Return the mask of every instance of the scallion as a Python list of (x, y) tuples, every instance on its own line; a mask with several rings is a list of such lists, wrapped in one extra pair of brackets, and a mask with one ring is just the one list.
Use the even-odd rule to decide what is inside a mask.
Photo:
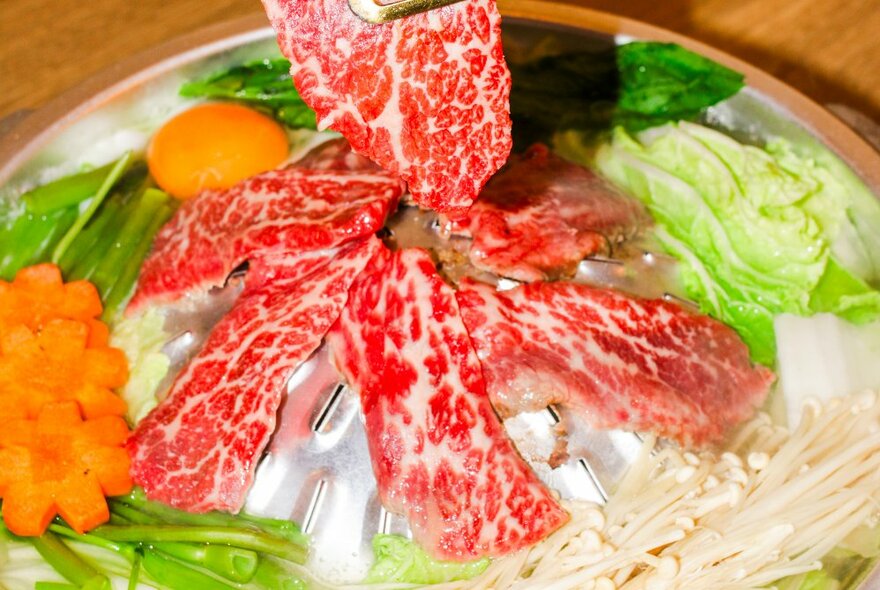
[(83, 212), (79, 216), (55, 247), (52, 253), (51, 260), (56, 263), (61, 259), (67, 249), (85, 225), (92, 217), (114, 185), (123, 174), (131, 159), (131, 152), (126, 152), (113, 166)]

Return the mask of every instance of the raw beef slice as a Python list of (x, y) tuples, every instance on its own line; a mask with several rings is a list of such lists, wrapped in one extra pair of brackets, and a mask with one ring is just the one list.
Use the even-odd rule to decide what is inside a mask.
[(148, 497), (191, 512), (204, 512), (212, 510), (239, 511), (253, 480), (256, 465), (275, 428), (276, 413), (289, 377), (321, 343), (327, 330), (333, 325), (347, 299), (351, 284), (382, 244), (373, 236), (336, 249), (294, 255), (282, 252), (269, 253), (253, 258), (244, 291), (229, 314), (213, 329), (206, 344), (176, 380), (168, 397), (139, 424), (126, 444), (132, 461), (131, 471), (134, 482), (143, 487)]
[(566, 282), (532, 283), (499, 293), (493, 286), (464, 280), (457, 295), (462, 315), (483, 367), (489, 394), (497, 411), (504, 417), (526, 411), (537, 411), (552, 403), (569, 407), (594, 427), (650, 432), (676, 440), (684, 446), (700, 446), (720, 440), (729, 428), (750, 417), (765, 398), (774, 377), (769, 369), (751, 364), (747, 347), (733, 330), (717, 321), (662, 300), (641, 300), (615, 291)]
[(263, 4), (277, 34), (279, 47), (291, 61), (293, 81), (305, 101), (317, 112), (319, 127), (336, 129), (350, 141), (354, 149), (405, 180), (417, 203), (456, 218), (465, 213), (486, 181), (505, 161), (512, 146), (509, 110), (510, 75), (502, 52), (499, 14), (493, 0), (468, 0), (382, 25), (366, 24), (352, 12), (346, 0), (264, 0)]
[(388, 510), (406, 515), (417, 542), (435, 558), (460, 561), (507, 554), (536, 543), (563, 524), (569, 517), (514, 449), (488, 400), (480, 366), (463, 324), (453, 290), (439, 276), (429, 255), (423, 250), (409, 249), (377, 256), (353, 287), (349, 303), (327, 339), (337, 366), (361, 398), (372, 462), (382, 503)]
[(521, 281), (547, 280), (574, 276), (579, 262), (588, 256), (596, 254), (610, 255), (613, 246), (637, 233), (640, 228), (650, 224), (650, 219), (640, 202), (623, 194), (589, 170), (556, 156), (545, 145), (535, 144), (524, 153), (512, 156), (501, 172), (491, 179), (465, 218), (453, 225), (457, 233), (471, 236), (473, 241), (468, 254), (472, 264), (480, 269)]
[(301, 252), (332, 247), (373, 234), (381, 228), (403, 192), (402, 184), (387, 173), (375, 169), (366, 171), (345, 169), (339, 164), (326, 164), (329, 157), (307, 156), (306, 164), (318, 165), (318, 169), (296, 165), (254, 176), (225, 191), (205, 191), (184, 203), (168, 223), (158, 233), (151, 252), (143, 264), (136, 292), (128, 308), (129, 313), (145, 305), (172, 303), (189, 294), (202, 294), (212, 287), (221, 285), (231, 271), (254, 254), (268, 251)]

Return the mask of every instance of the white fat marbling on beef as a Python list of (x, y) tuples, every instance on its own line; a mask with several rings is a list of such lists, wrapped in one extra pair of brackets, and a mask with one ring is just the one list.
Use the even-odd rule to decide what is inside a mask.
[(652, 432), (687, 446), (718, 442), (730, 427), (751, 416), (766, 396), (774, 377), (769, 369), (751, 364), (747, 347), (732, 329), (717, 321), (662, 300), (641, 300), (615, 291), (566, 282), (532, 283), (498, 293), (494, 287), (465, 280), (457, 294), (462, 315), (482, 364), (490, 396), (496, 409), (504, 416), (542, 409), (551, 404), (567, 406), (596, 428)]
[(389, 174), (381, 171), (364, 158), (352, 155), (346, 146), (334, 141), (317, 147), (295, 165), (253, 176), (227, 190), (208, 190), (184, 202), (169, 222), (158, 233), (151, 252), (142, 267), (137, 290), (128, 309), (133, 311), (146, 305), (173, 303), (190, 294), (200, 294), (220, 285), (234, 268), (255, 254), (271, 251), (300, 252), (334, 247), (349, 241), (373, 234), (380, 229), (389, 213), (393, 211), (403, 191), (402, 183)]
[(320, 128), (331, 128), (345, 136), (356, 150), (405, 180), (418, 204), (458, 217), (465, 212), (490, 176), (505, 162), (512, 144), (509, 111), (510, 75), (502, 52), (499, 14), (493, 0), (469, 0), (381, 25), (363, 23), (350, 9), (346, 0), (264, 0), (263, 4), (277, 34), (279, 46), (292, 63), (291, 76), (304, 100), (316, 111)]
[(236, 512), (242, 507), (258, 461), (275, 428), (276, 414), (288, 378), (318, 346), (343, 309), (351, 283), (381, 246), (377, 238), (370, 236), (336, 250), (313, 251), (304, 254), (268, 253), (253, 258), (244, 291), (232, 309), (213, 330), (204, 347), (177, 378), (168, 397), (138, 425), (126, 445), (132, 460), (131, 475), (136, 484), (143, 487), (148, 497), (191, 512), (221, 510)]
[(508, 554), (538, 541), (567, 521), (567, 515), (515, 450), (488, 400), (480, 366), (462, 322), (454, 292), (437, 273), (431, 258), (424, 250), (412, 249), (380, 253), (353, 286), (349, 303), (327, 339), (338, 368), (361, 397), (371, 457), (382, 503), (388, 510), (407, 516), (415, 540), (435, 558), (461, 560)]

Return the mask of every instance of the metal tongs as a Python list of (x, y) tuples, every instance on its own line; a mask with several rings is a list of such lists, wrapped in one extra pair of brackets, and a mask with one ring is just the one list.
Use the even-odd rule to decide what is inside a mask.
[(349, 6), (354, 13), (363, 20), (369, 23), (376, 24), (386, 23), (419, 13), (425, 12), (461, 1), (462, 0), (398, 0), (394, 2), (382, 4), (374, 0), (348, 0)]

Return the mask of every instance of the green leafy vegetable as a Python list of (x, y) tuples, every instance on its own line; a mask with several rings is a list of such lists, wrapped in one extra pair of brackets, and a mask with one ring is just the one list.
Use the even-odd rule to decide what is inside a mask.
[[(0, 526), (0, 540), (32, 544), (47, 563), (75, 587), (87, 590), (111, 590), (110, 577), (125, 576), (131, 589), (140, 581), (148, 585), (177, 590), (213, 590), (217, 589), (258, 590), (304, 590), (306, 586), (297, 567), (305, 561), (308, 540), (294, 523), (247, 516), (212, 513), (201, 515), (184, 513), (146, 500), (141, 490), (136, 490), (129, 495), (110, 500), (111, 523), (80, 536), (60, 520), (50, 525), (49, 531), (41, 537), (26, 539), (16, 537)], [(56, 590), (55, 582), (46, 582), (46, 590)]]
[(153, 239), (160, 229), (172, 216), (175, 210), (166, 195), (163, 202), (145, 226), (145, 230), (139, 241), (131, 248), (128, 264), (124, 264), (115, 281), (104, 295), (104, 309), (103, 318), (111, 320), (115, 320), (120, 310), (133, 294), (141, 266), (152, 246)]
[(839, 590), (841, 586), (840, 582), (823, 569), (813, 571), (793, 577), (790, 579), (777, 582), (776, 587), (782, 590)]
[(303, 101), (292, 82), (290, 75), (290, 62), (283, 58), (274, 58), (250, 62), (215, 73), (204, 79), (185, 83), (180, 90), (180, 94), (185, 97), (235, 100), (269, 111), (278, 120), (290, 127), (316, 129), (316, 115)]
[(96, 267), (92, 279), (99, 291), (104, 302), (104, 320), (113, 320), (122, 305), (131, 295), (139, 273), (140, 267), (150, 248), (155, 234), (170, 218), (174, 211), (171, 196), (157, 189), (149, 188), (142, 193), (134, 209), (124, 221), (115, 240)]
[(79, 586), (71, 584), (59, 582), (38, 581), (34, 585), (34, 590), (78, 590)]
[(79, 557), (56, 536), (48, 532), (39, 537), (31, 538), (31, 542), (40, 555), (59, 573), (77, 587), (99, 590), (110, 590), (109, 579)]
[(511, 105), (515, 144), (523, 147), (535, 141), (547, 141), (557, 132), (569, 130), (588, 132), (607, 130), (616, 124), (630, 131), (637, 131), (671, 121), (695, 119), (707, 108), (737, 93), (743, 86), (743, 75), (674, 44), (650, 42), (635, 42), (592, 51), (547, 56), (524, 63), (510, 63), (512, 76)]
[(743, 145), (725, 135), (698, 125), (682, 123), (646, 131), (638, 141), (619, 128), (611, 143), (600, 148), (595, 159), (602, 173), (645, 203), (658, 223), (656, 235), (665, 248), (683, 262), (682, 279), (688, 296), (700, 303), (701, 309), (734, 327), (750, 347), (754, 360), (772, 365), (775, 355), (773, 316), (785, 312), (802, 315), (828, 310), (852, 321), (865, 322), (880, 316), (880, 294), (833, 256), (833, 245), (850, 222), (851, 192), (815, 160), (799, 157), (782, 141), (765, 149)]
[(216, 573), (224, 578), (235, 582), (244, 583), (250, 581), (253, 577), (259, 564), (259, 556), (255, 551), (233, 547), (225, 547), (207, 544), (200, 545), (189, 543), (161, 543), (154, 546), (170, 557), (189, 563), (201, 566)]
[(91, 280), (98, 266), (104, 258), (104, 254), (110, 249), (119, 236), (122, 227), (135, 210), (140, 197), (146, 189), (147, 175), (146, 167), (140, 165), (122, 180), (112, 195), (106, 199), (98, 213), (86, 226), (59, 262), (62, 271), (66, 278), (73, 280), (84, 279)]
[(743, 75), (675, 44), (638, 41), (619, 46), (617, 54), (620, 85), (619, 98), (613, 122), (633, 132), (673, 121), (694, 119), (706, 108), (734, 95), (744, 87)]
[(23, 267), (51, 260), (58, 264), (67, 280), (87, 279), (95, 283), (104, 303), (104, 319), (113, 319), (132, 293), (142, 263), (152, 245), (153, 237), (174, 212), (176, 204), (166, 193), (149, 187), (146, 165), (142, 162), (130, 164), (131, 155), (127, 154), (110, 165), (85, 173), (64, 178), (33, 190), (21, 197), (26, 206), (0, 230), (0, 278), (9, 280)]
[(820, 142), (815, 140), (798, 144), (796, 153), (790, 144), (780, 141), (772, 142), (766, 147), (788, 167), (797, 170), (799, 165), (808, 164), (813, 173), (820, 172), (828, 182), (839, 186), (848, 195), (848, 205), (844, 212), (838, 211), (839, 229), (831, 246), (832, 255), (847, 269), (855, 275), (876, 286), (880, 285), (880, 234), (877, 230), (880, 225), (880, 205), (877, 198), (848, 166)]
[(72, 237), (67, 244), (58, 244), (55, 259), (67, 280), (85, 279), (92, 281), (98, 289), (104, 303), (104, 320), (112, 320), (131, 294), (142, 262), (150, 249), (154, 236), (175, 211), (176, 202), (163, 192), (148, 186), (146, 167), (138, 162), (115, 184), (114, 192), (102, 200), (85, 222), (71, 228), (67, 235)]
[(287, 565), (282, 561), (269, 557), (261, 559), (251, 583), (260, 590), (307, 590), (308, 584)]
[(489, 564), (489, 558), (464, 563), (440, 561), (434, 560), (415, 543), (403, 537), (394, 535), (378, 534), (373, 537), (372, 543), (375, 557), (375, 561), (368, 574), (366, 583), (396, 582), (418, 584), (433, 584), (473, 578), (483, 572)]
[(52, 262), (57, 263), (88, 221), (90, 220), (114, 185), (123, 174), (130, 161), (131, 155), (128, 151), (114, 164), (95, 193), (91, 198), (88, 205), (79, 215), (73, 224), (59, 241), (53, 250), (51, 258)]
[(125, 505), (142, 513), (149, 516), (153, 521), (176, 525), (210, 526), (238, 528), (253, 531), (260, 531), (304, 547), (308, 545), (308, 537), (302, 532), (296, 523), (289, 521), (258, 517), (241, 513), (237, 515), (232, 515), (220, 512), (215, 512), (203, 514), (193, 514), (183, 511), (177, 510), (160, 503), (148, 501), (142, 489), (136, 488), (127, 496), (110, 499), (111, 507), (111, 512), (120, 510), (121, 505)]
[(814, 312), (827, 312), (835, 314), (854, 323), (861, 324), (871, 321), (877, 316), (877, 310), (880, 310), (880, 293), (872, 288), (862, 279), (843, 267), (835, 258), (831, 257), (827, 262), (825, 270), (815, 288), (810, 294), (809, 309)]
[(116, 323), (111, 335), (111, 345), (122, 350), (125, 354), (129, 364), (129, 379), (119, 393), (127, 405), (127, 418), (131, 424), (136, 424), (157, 405), (156, 390), (170, 368), (170, 359), (160, 351), (169, 337), (163, 329), (165, 318), (156, 308), (148, 308), (145, 312), (129, 318), (125, 317)]
[(48, 260), (58, 262), (73, 243), (83, 228), (101, 206), (104, 198), (119, 178), (128, 164), (129, 156), (126, 155), (118, 161), (91, 171), (62, 178), (32, 190), (22, 196), (22, 201), (25, 205), (18, 215), (9, 219), (4, 227), (0, 227), (0, 278), (11, 279), (20, 268)]
[[(876, 560), (867, 558), (863, 555), (845, 548), (845, 541), (843, 546), (838, 546), (822, 558), (822, 569), (778, 580), (771, 585), (779, 590), (830, 590), (853, 589), (867, 586), (862, 584), (876, 564)], [(872, 529), (875, 535), (879, 531)]]
[(141, 562), (142, 569), (159, 583), (160, 587), (171, 588), (177, 590), (234, 590), (235, 586), (227, 581), (218, 578), (205, 571), (194, 569), (182, 562), (164, 553), (155, 551), (144, 552)]
[[(516, 145), (524, 146), (535, 141), (548, 141), (557, 130), (601, 131), (619, 124), (630, 130), (638, 130), (676, 120), (696, 118), (708, 107), (735, 94), (744, 86), (742, 75), (675, 44), (648, 42), (634, 42), (618, 47), (546, 56), (523, 63), (510, 62), (513, 83), (510, 100)], [(304, 102), (290, 80), (290, 62), (283, 58), (269, 58), (232, 67), (183, 85), (180, 92), (184, 97), (235, 100), (267, 111), (291, 128), (316, 129), (316, 115)]]
[(77, 218), (78, 213), (75, 207), (54, 210), (44, 214), (35, 214), (26, 210), (6, 227), (0, 229), (0, 279), (11, 280), (19, 269), (48, 259), (54, 246), (68, 230)]
[(305, 562), (306, 551), (304, 547), (259, 531), (250, 531), (239, 527), (193, 526), (184, 526), (163, 524), (153, 525), (127, 525), (103, 525), (93, 530), (90, 534), (112, 541), (124, 543), (190, 543), (225, 544), (242, 549), (257, 551), (285, 559), (297, 563)]
[(65, 177), (36, 188), (23, 195), (22, 199), (28, 211), (38, 215), (43, 215), (55, 210), (71, 207), (95, 195), (100, 189), (118, 162), (111, 162), (110, 164), (81, 173)]

